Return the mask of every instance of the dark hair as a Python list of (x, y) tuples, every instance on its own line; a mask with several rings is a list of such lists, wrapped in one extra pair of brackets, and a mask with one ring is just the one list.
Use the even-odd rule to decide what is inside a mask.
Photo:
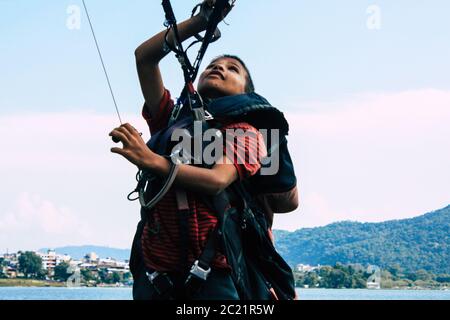
[(255, 89), (253, 81), (250, 73), (249, 70), (243, 60), (239, 58), (240, 57), (233, 55), (225, 54), (217, 57), (212, 60), (212, 62), (225, 58), (233, 59), (238, 61), (243, 67), (246, 72), (246, 81), (245, 92), (247, 93), (251, 93), (255, 91)]

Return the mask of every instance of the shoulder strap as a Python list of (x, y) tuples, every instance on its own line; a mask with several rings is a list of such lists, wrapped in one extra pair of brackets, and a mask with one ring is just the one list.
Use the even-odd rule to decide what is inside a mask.
[(218, 239), (220, 231), (220, 226), (224, 212), (229, 206), (229, 201), (226, 192), (224, 191), (218, 195), (213, 197), (211, 203), (218, 214), (218, 222), (215, 228), (210, 233), (206, 245), (198, 259), (194, 263), (191, 268), (188, 276), (185, 282), (185, 289), (188, 297), (192, 297), (201, 288), (208, 277), (211, 270), (211, 265), (216, 253), (219, 243)]
[(184, 270), (188, 268), (188, 256), (189, 242), (190, 244), (189, 237), (189, 221), (190, 211), (186, 193), (185, 190), (177, 188), (175, 190), (175, 194), (176, 198), (179, 222), (180, 242), (180, 253), (181, 251), (180, 259), (180, 263)]

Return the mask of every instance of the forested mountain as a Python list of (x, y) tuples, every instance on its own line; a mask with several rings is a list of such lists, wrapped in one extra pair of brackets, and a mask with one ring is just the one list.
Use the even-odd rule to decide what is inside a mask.
[[(378, 223), (339, 222), (322, 227), (300, 229), (294, 232), (275, 230), (276, 246), (283, 257), (292, 265), (302, 264), (319, 265), (333, 265), (337, 263), (348, 264), (356, 263), (377, 265), (382, 268), (398, 265), (407, 272), (412, 272), (422, 269), (438, 274), (443, 273), (450, 274), (450, 206), (411, 219), (395, 220)], [(80, 246), (76, 247), (69, 247), (55, 248), (58, 253), (66, 253), (78, 259), (83, 257), (86, 253), (95, 252), (102, 258), (111, 257), (122, 260), (129, 259), (130, 250), (109, 248), (97, 246)]]
[(338, 262), (345, 264), (350, 263), (373, 264), (383, 268), (389, 266), (399, 265), (406, 271), (414, 271), (422, 269), (436, 273), (445, 273), (450, 274), (450, 205), (444, 208), (411, 219), (395, 220), (377, 223), (340, 222), (321, 227), (300, 229), (294, 232), (280, 231), (275, 231), (276, 247), (282, 255), (291, 265), (301, 264), (319, 265), (333, 265)]

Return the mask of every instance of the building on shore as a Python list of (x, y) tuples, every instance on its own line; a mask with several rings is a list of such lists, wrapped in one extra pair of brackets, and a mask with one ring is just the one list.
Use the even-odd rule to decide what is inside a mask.
[(319, 268), (321, 267), (319, 266), (315, 266), (300, 264), (298, 264), (295, 269), (298, 272), (303, 272), (301, 273), (310, 272)]
[(49, 249), (46, 253), (36, 252), (36, 253), (42, 260), (42, 265), (43, 269), (47, 271), (47, 275), (51, 277), (54, 276), (54, 270), (56, 266), (64, 262), (67, 263), (71, 261), (71, 257), (70, 256), (65, 254), (61, 255), (57, 254), (55, 250), (51, 249)]
[[(124, 278), (128, 278), (130, 273), (128, 261), (119, 261), (113, 258), (109, 257), (102, 259), (94, 252), (86, 254), (83, 259), (77, 260), (66, 254), (63, 255), (59, 254), (54, 249), (49, 249), (46, 253), (38, 252), (33, 252), (42, 259), (42, 267), (46, 272), (46, 278), (51, 281), (55, 275), (55, 267), (65, 262), (68, 266), (67, 273), (78, 272), (85, 270), (90, 271), (91, 276), (98, 277), (100, 271), (106, 272), (108, 274), (118, 273)], [(21, 252), (16, 253), (0, 255), (0, 260), (2, 263), (0, 266), (0, 276), (11, 278), (21, 277), (24, 274), (19, 273), (19, 259)]]

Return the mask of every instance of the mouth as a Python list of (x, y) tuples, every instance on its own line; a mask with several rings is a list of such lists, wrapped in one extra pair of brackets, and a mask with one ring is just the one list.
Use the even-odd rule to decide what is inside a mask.
[(208, 73), (207, 77), (213, 76), (217, 76), (219, 77), (223, 80), (224, 80), (224, 76), (222, 75), (223, 74), (217, 71), (210, 71), (212, 72)]

